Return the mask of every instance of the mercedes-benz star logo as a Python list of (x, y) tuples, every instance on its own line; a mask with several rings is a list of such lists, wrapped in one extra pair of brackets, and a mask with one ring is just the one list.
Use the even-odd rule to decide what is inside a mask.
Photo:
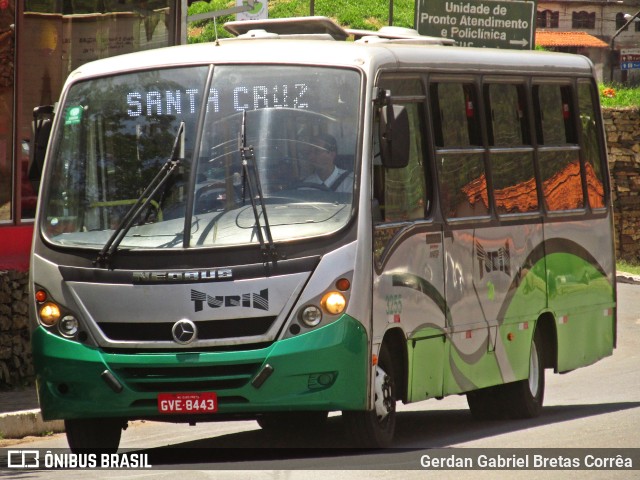
[(197, 329), (195, 323), (190, 320), (186, 319), (181, 319), (173, 325), (172, 330), (173, 339), (180, 344), (189, 344), (197, 338)]

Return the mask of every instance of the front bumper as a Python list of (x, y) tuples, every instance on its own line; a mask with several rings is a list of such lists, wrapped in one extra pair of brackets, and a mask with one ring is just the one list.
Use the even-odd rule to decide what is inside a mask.
[[(158, 417), (157, 393), (176, 392), (216, 392), (218, 399), (218, 414), (242, 414), (294, 410), (363, 410), (367, 404), (368, 343), (365, 330), (361, 323), (345, 315), (337, 321), (319, 329), (274, 343), (266, 348), (241, 351), (207, 352), (109, 353), (52, 335), (40, 327), (33, 331), (32, 340), (40, 406), (44, 420), (61, 419), (115, 417), (130, 419)], [(274, 372), (257, 388), (254, 378), (269, 364)], [(103, 379), (106, 370), (122, 387), (119, 392)], [(161, 417), (171, 421), (170, 414)]]

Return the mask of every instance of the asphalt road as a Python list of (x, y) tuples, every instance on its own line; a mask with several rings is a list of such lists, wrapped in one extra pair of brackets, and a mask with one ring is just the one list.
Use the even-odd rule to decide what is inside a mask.
[[(555, 375), (548, 371), (544, 410), (540, 417), (532, 420), (481, 422), (472, 420), (464, 396), (459, 396), (407, 405), (400, 405), (395, 448), (382, 451), (360, 451), (347, 448), (340, 416), (330, 417), (327, 431), (307, 434), (304, 438), (279, 438), (267, 436), (254, 421), (200, 424), (195, 426), (166, 424), (151, 422), (135, 422), (123, 435), (120, 449), (142, 455), (154, 469), (124, 470), (99, 470), (31, 471), (23, 478), (175, 478), (178, 469), (190, 478), (241, 479), (398, 479), (431, 477), (464, 479), (469, 478), (563, 478), (640, 478), (640, 373), (640, 285), (618, 284), (618, 347), (612, 356), (593, 365), (564, 375)], [(423, 456), (452, 452), (480, 455), (524, 456), (541, 452), (535, 449), (555, 449), (542, 452), (543, 456), (559, 456), (583, 455), (600, 448), (607, 448), (607, 455), (635, 455), (636, 470), (606, 471), (589, 469), (543, 470), (435, 470), (420, 467)], [(64, 434), (42, 439), (30, 440), (14, 446), (21, 449), (36, 448), (51, 449), (67, 447)]]

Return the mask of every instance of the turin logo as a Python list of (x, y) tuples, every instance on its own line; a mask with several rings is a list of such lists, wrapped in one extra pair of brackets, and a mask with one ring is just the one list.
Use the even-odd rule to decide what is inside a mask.
[(476, 240), (476, 255), (478, 263), (478, 271), (481, 280), (483, 278), (485, 273), (502, 272), (511, 277), (511, 258), (508, 239), (503, 246), (495, 250), (486, 250), (480, 242)]
[(245, 293), (234, 295), (228, 295), (224, 296), (216, 295), (211, 295), (192, 289), (191, 292), (191, 299), (194, 303), (194, 311), (198, 312), (203, 310), (205, 303), (211, 308), (231, 308), (236, 307), (247, 308), (251, 308), (268, 311), (269, 307), (268, 296), (268, 289), (264, 289), (257, 293)]

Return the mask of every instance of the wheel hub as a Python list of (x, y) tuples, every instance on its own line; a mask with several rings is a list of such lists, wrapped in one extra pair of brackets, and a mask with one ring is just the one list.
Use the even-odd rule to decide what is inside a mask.
[(540, 368), (535, 342), (532, 345), (530, 360), (530, 371), (528, 380), (529, 386), (530, 391), (532, 396), (536, 397), (538, 393), (539, 384)]
[(375, 408), (376, 414), (379, 420), (382, 421), (392, 412), (395, 406), (392, 394), (392, 390), (391, 379), (382, 368), (376, 366), (374, 387), (375, 389)]

